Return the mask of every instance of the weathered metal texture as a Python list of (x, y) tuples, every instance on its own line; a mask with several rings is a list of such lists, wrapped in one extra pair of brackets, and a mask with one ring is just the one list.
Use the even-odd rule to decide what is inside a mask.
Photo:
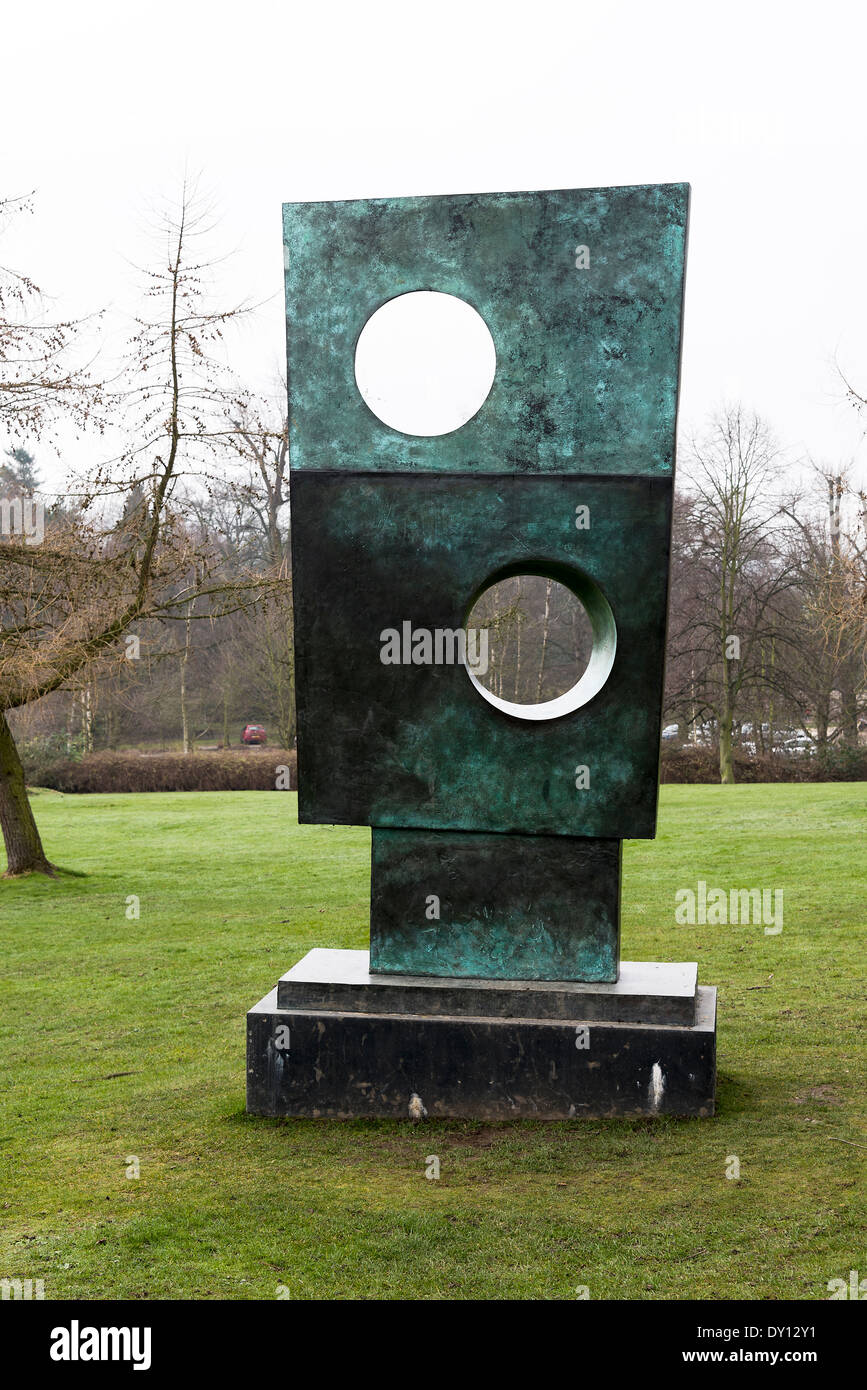
[(615, 982), (618, 974), (622, 841), (550, 836), (475, 834), (434, 831), (373, 829), (370, 952), (370, 972), (512, 980)]
[(716, 989), (698, 988), (695, 1025), (685, 1026), (433, 1015), (427, 1011), (416, 1015), (277, 1008), (275, 988), (247, 1015), (247, 1110), (252, 1113), (273, 1116), (409, 1118), (412, 1099), (417, 1118), (423, 1107), (429, 1118), (552, 1119), (605, 1116), (708, 1115), (714, 1114)]
[[(301, 472), (292, 479), (300, 819), (309, 822), (615, 838), (652, 837), (655, 831), (672, 481), (648, 478), (411, 476)], [(545, 572), (568, 583), (589, 577), (608, 600), (617, 630), (616, 656), (605, 687), (585, 706), (562, 718), (534, 724), (500, 712), (479, 696), (462, 665), (383, 665), (380, 633), (407, 620), (429, 630), (461, 628), (479, 590), (508, 570)], [(589, 506), (590, 529), (575, 529), (575, 505)], [(576, 787), (578, 767), (588, 768), (589, 785)]]
[(276, 989), (278, 1009), (465, 1017), (548, 1019), (583, 1021), (692, 1025), (696, 1022), (697, 967), (696, 963), (651, 963), (621, 962), (619, 977), (615, 983), (487, 979), (370, 973), (368, 951), (315, 947), (281, 978)]
[[(666, 477), (672, 474), (689, 186), (672, 185), (295, 204), (284, 206), (288, 350), (291, 393), (290, 444), (293, 470), (324, 469), (497, 473), (594, 473)], [(464, 427), (445, 437), (416, 439), (392, 431), (375, 417), (358, 393), (354, 378), (354, 347), (367, 320), (383, 303), (400, 294), (427, 289), (453, 294), (469, 302), (482, 316), (493, 337), (497, 355), (496, 381), (482, 409)], [(590, 266), (576, 270), (576, 246), (587, 245)]]
[[(284, 208), (301, 820), (373, 825), (372, 952), (313, 952), (248, 1014), (248, 1111), (265, 1115), (535, 1118), (644, 1114), (711, 1115), (714, 1107), (716, 990), (697, 988), (695, 967), (641, 966), (616, 984), (618, 963), (621, 838), (654, 835), (688, 187), (664, 186), (294, 205)], [(608, 680), (578, 710), (544, 722), (526, 722), (484, 700), (461, 665), (382, 664), (380, 635), (386, 629), (460, 630), (479, 594), (498, 579), (522, 572), (543, 574), (571, 586), (585, 604)], [(498, 366), (491, 392), (473, 419), (445, 437), (411, 438), (379, 422), (356, 389), (355, 344), (371, 315), (394, 296), (424, 288), (457, 295), (479, 311), (494, 339)], [(589, 508), (589, 528), (574, 525), (578, 506)], [(589, 248), (589, 268), (575, 264), (578, 245)], [(439, 920), (425, 916), (431, 896), (439, 899)]]

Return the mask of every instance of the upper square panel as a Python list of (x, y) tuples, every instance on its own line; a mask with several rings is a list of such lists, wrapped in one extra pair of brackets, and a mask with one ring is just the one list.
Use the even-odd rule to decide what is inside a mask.
[[(399, 472), (566, 473), (670, 476), (673, 466), (689, 189), (685, 183), (588, 190), (384, 199), (284, 205), (291, 456), (293, 469)], [(496, 356), (495, 369), (474, 400), (451, 402), (457, 425), (438, 435), (425, 426), (413, 435), (377, 417), (356, 382), (356, 351), (367, 324), (390, 300), (423, 290), (427, 309), (449, 311), (444, 295), (466, 303), (486, 325)], [(448, 312), (444, 312), (441, 338), (434, 341), (417, 328), (418, 372), (431, 374), (440, 364), (449, 383)], [(476, 332), (484, 375), (484, 329), (467, 313), (468, 343)], [(385, 314), (369, 327), (361, 353), (380, 336)], [(404, 364), (410, 374), (416, 368), (411, 332)]]

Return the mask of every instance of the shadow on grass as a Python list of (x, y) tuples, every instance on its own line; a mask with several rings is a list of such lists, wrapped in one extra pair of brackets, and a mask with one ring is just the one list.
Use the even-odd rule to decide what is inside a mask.
[[(621, 1136), (674, 1132), (683, 1126), (712, 1122), (713, 1117), (662, 1115), (654, 1116), (590, 1117), (563, 1119), (536, 1119), (525, 1117), (491, 1120), (480, 1118), (440, 1118), (428, 1116), (423, 1122), (413, 1123), (409, 1118), (385, 1117), (348, 1118), (293, 1116), (265, 1116), (250, 1114), (241, 1108), (225, 1115), (223, 1120), (235, 1127), (250, 1127), (264, 1132), (290, 1130), (308, 1137), (317, 1133), (337, 1132), (345, 1136), (355, 1133), (361, 1137), (425, 1134), (446, 1136), (455, 1135), (471, 1141), (475, 1139), (486, 1143), (494, 1133), (505, 1136), (523, 1134), (561, 1138), (565, 1134), (608, 1133)], [(739, 1106), (728, 1109), (749, 1108)]]
[(56, 884), (59, 879), (68, 879), (81, 880), (91, 877), (88, 873), (58, 865), (51, 865), (52, 873), (47, 873), (41, 869), (27, 870), (21, 873), (13, 874), (5, 872), (0, 876), (3, 882), (10, 884), (25, 883), (29, 885), (42, 882), (49, 886)]
[(728, 1118), (745, 1113), (756, 1113), (757, 1107), (758, 1088), (742, 1077), (736, 1077), (718, 1071), (716, 1091), (716, 1118)]

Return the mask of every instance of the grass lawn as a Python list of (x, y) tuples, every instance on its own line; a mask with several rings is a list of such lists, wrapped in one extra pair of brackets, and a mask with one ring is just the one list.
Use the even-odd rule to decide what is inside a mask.
[[(46, 1298), (272, 1299), (281, 1284), (296, 1298), (570, 1299), (585, 1284), (592, 1298), (828, 1298), (827, 1280), (867, 1269), (863, 1175), (865, 1158), (864, 900), (867, 784), (663, 787), (658, 839), (625, 847), (623, 953), (626, 959), (699, 960), (699, 981), (720, 986), (718, 1116), (712, 1120), (465, 1123), (270, 1121), (244, 1115), (244, 1014), (310, 946), (366, 946), (369, 833), (360, 829), (297, 827), (293, 794), (264, 792), (69, 796), (37, 793), (34, 804), (50, 858), (82, 876), (0, 882), (3, 1006), (0, 1015), (0, 1277), (43, 1278)], [(712, 886), (783, 888), (785, 930), (767, 937), (761, 926), (677, 926), (674, 893), (700, 879)], [(424, 1178), (428, 1154), (440, 1156), (441, 1179)], [(740, 1159), (740, 1180), (726, 1179), (731, 1155)], [(141, 902), (138, 921), (126, 917), (130, 894)]]

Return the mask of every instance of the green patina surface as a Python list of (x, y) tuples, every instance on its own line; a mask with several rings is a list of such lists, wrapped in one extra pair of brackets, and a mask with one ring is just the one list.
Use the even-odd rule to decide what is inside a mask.
[[(461, 476), (303, 474), (293, 480), (292, 501), (297, 652), (300, 815), (305, 822), (602, 837), (649, 837), (655, 833), (671, 486), (670, 480), (524, 477), (473, 479)], [(462, 665), (383, 665), (381, 634), (409, 619), (415, 629), (460, 629), (476, 594), (493, 575), (514, 563), (567, 580), (579, 571), (592, 576), (611, 606), (617, 631), (616, 655), (608, 680), (598, 695), (573, 714), (535, 724), (500, 712), (482, 698)], [(590, 507), (590, 529), (578, 532), (574, 525), (576, 503)], [(576, 788), (576, 767), (587, 767), (590, 784)]]
[[(602, 858), (591, 873), (592, 843), (655, 834), (669, 543), (689, 186), (676, 185), (301, 204), (284, 206), (301, 820), (372, 825), (381, 856), (371, 944), (378, 970), (604, 980), (616, 972), (619, 871)], [(519, 720), (485, 702), (461, 666), (382, 665), (379, 634), (408, 622), (431, 631), (461, 627), (477, 595), (498, 577), (522, 571), (558, 578), (586, 597), (601, 591), (613, 614), (617, 654), (603, 690), (575, 712), (540, 724)], [(498, 365), (492, 390), (473, 420), (445, 437), (415, 438), (386, 427), (368, 408), (354, 383), (355, 344), (371, 314), (396, 295), (427, 289), (459, 296), (479, 311), (494, 339)], [(429, 832), (448, 832), (459, 859), (459, 832), (485, 833), (491, 844), (477, 859), (481, 897), (422, 938), (415, 929), (414, 876), (431, 865)], [(525, 885), (502, 871), (510, 846), (525, 837), (588, 837), (576, 874), (554, 874), (546, 890), (525, 860)], [(577, 505), (591, 508), (590, 529), (575, 529)], [(526, 884), (548, 905), (535, 917)], [(578, 765), (589, 768), (589, 786), (575, 787)], [(587, 247), (588, 267), (576, 267), (576, 247)]]
[[(394, 471), (573, 472), (669, 476), (673, 467), (688, 185), (675, 185), (298, 204), (284, 205), (288, 351), (291, 402), (290, 443), (293, 468)], [(402, 435), (381, 423), (362, 400), (354, 380), (355, 344), (369, 316), (393, 296), (425, 288), (456, 295), (477, 308), (491, 332), (497, 352), (497, 373), (491, 393), (476, 416), (453, 434), (426, 440)], [(589, 268), (576, 269), (575, 248), (588, 247)]]
[(621, 841), (613, 840), (373, 829), (370, 970), (375, 972), (513, 980), (520, 979), (614, 982), (618, 977)]

